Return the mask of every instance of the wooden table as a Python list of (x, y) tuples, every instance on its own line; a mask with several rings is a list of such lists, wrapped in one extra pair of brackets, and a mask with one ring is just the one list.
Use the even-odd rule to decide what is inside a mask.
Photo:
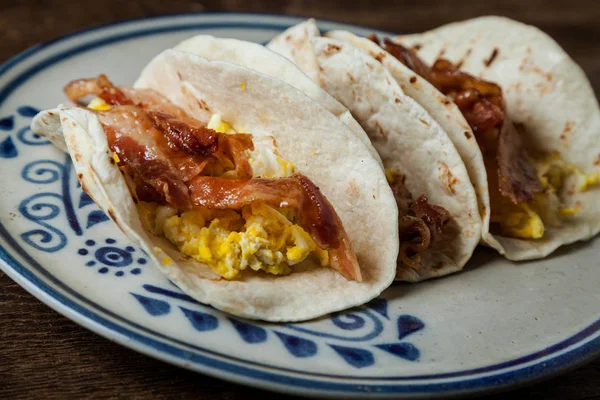
[[(391, 31), (413, 32), (426, 30), (445, 23), (486, 14), (506, 15), (538, 26), (553, 36), (583, 68), (593, 83), (597, 94), (600, 90), (600, 57), (598, 43), (600, 35), (600, 6), (597, 0), (533, 1), (512, 0), (460, 1), (429, 0), (389, 1), (358, 0), (343, 2), (323, 0), (308, 3), (295, 0), (254, 0), (250, 7), (237, 0), (214, 1), (156, 0), (121, 1), (115, 0), (96, 1), (93, 6), (87, 1), (33, 0), (11, 1), (0, 0), (0, 62), (35, 44), (78, 29), (115, 21), (167, 13), (218, 10), (284, 13), (322, 18), (370, 26)], [(177, 368), (128, 350), (84, 329), (45, 306), (0, 272), (0, 399), (17, 398), (29, 399), (34, 398), (149, 398), (241, 399), (253, 394), (265, 397), (265, 393)], [(537, 399), (600, 399), (600, 360), (559, 377), (513, 393)], [(495, 395), (489, 399), (501, 399), (504, 395)]]

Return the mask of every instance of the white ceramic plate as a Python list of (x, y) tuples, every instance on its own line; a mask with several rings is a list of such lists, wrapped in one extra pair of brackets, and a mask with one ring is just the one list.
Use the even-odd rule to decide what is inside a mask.
[[(398, 284), (387, 290), (380, 298), (363, 307), (309, 323), (281, 325), (244, 321), (197, 303), (182, 293), (153, 267), (141, 251), (133, 247), (80, 189), (69, 159), (27, 128), (35, 111), (65, 102), (61, 87), (71, 79), (105, 73), (118, 84), (131, 85), (141, 69), (156, 53), (198, 33), (264, 42), (299, 20), (291, 17), (239, 14), (203, 14), (172, 16), (128, 22), (83, 31), (34, 47), (0, 66), (0, 267), (13, 279), (55, 310), (89, 329), (137, 351), (192, 370), (257, 387), (298, 394), (346, 397), (354, 396), (399, 397), (440, 396), (489, 391), (525, 383), (558, 373), (590, 359), (600, 350), (600, 272), (598, 268), (599, 241), (571, 246), (542, 261), (518, 264), (509, 263), (488, 250), (479, 250), (464, 273), (418, 285)], [(348, 29), (364, 36), (369, 29), (323, 22), (322, 29)]]

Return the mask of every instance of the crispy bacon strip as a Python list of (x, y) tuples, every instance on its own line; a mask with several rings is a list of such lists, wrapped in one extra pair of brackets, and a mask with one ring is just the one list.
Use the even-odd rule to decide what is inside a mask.
[(91, 94), (101, 97), (104, 101), (113, 106), (126, 105), (134, 106), (139, 109), (137, 115), (146, 112), (156, 128), (167, 138), (169, 146), (174, 150), (179, 150), (195, 156), (206, 157), (213, 156), (224, 169), (235, 169), (236, 176), (242, 178), (252, 177), (252, 170), (245, 150), (254, 150), (251, 135), (243, 134), (229, 135), (220, 133), (207, 128), (198, 121), (190, 117), (181, 109), (153, 90), (147, 89), (116, 88), (108, 78), (103, 74), (95, 78), (74, 80), (65, 86), (65, 92), (73, 102), (77, 102), (82, 98)]
[(414, 50), (406, 48), (386, 38), (382, 47), (409, 68), (428, 81), (456, 103), (475, 135), (483, 154), (487, 170), (497, 170), (498, 180), (498, 189), (502, 195), (508, 198), (515, 204), (532, 201), (535, 195), (544, 191), (537, 177), (536, 170), (529, 158), (519, 133), (506, 114), (506, 108), (501, 89), (498, 85), (482, 80), (471, 75), (457, 70), (455, 66), (447, 60), (439, 59), (430, 67), (423, 63)]
[(119, 166), (135, 183), (136, 193), (139, 199), (164, 204), (168, 203), (180, 208), (189, 208), (191, 205), (186, 182), (202, 172), (208, 163), (206, 158), (189, 154), (171, 149), (163, 132), (156, 128), (148, 114), (134, 106), (114, 106), (111, 110), (96, 112), (101, 123), (107, 135), (107, 139), (110, 149), (117, 154), (119, 161)]
[(401, 244), (398, 261), (399, 265), (404, 265), (416, 269), (422, 268), (420, 264), (411, 257), (426, 250), (431, 246), (440, 238), (444, 228), (449, 221), (449, 214), (447, 210), (442, 207), (429, 204), (427, 199), (423, 194), (415, 201), (412, 200), (412, 196), (405, 184), (405, 177), (398, 174), (394, 174), (393, 181), (390, 185), (394, 194), (398, 206), (399, 214), (399, 232)]
[(197, 154), (203, 156), (208, 156), (216, 152), (218, 147), (218, 133), (214, 130), (203, 127), (193, 127), (167, 113), (158, 111), (149, 111), (148, 114), (157, 128), (164, 132), (172, 147), (182, 150), (190, 154)]
[(320, 248), (329, 249), (331, 266), (348, 279), (362, 281), (359, 265), (347, 235), (344, 230), (341, 222), (334, 209), (315, 184), (302, 174), (295, 174), (287, 178), (271, 179), (255, 179), (237, 180), (202, 176), (196, 177), (190, 186), (190, 193), (192, 201), (195, 205), (206, 207), (210, 209), (238, 209), (256, 202), (261, 202), (274, 207), (295, 209), (297, 213), (299, 225), (308, 232)]
[(127, 96), (120, 90), (113, 85), (106, 75), (102, 74), (96, 78), (86, 79), (79, 79), (72, 81), (65, 86), (64, 90), (69, 99), (75, 103), (76, 103), (82, 98), (88, 95), (94, 95), (100, 97), (107, 103), (113, 105), (129, 105), (133, 104)]

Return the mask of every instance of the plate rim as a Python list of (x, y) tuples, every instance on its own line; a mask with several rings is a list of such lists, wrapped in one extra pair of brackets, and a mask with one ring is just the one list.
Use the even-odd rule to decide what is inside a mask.
[[(344, 380), (351, 378), (327, 376), (315, 377), (308, 373), (309, 379), (317, 379), (312, 384), (321, 383), (329, 386), (316, 385), (312, 387), (303, 386), (307, 394), (322, 394), (330, 396), (379, 396), (384, 397), (401, 395), (404, 399), (426, 395), (442, 397), (506, 390), (547, 379), (587, 363), (600, 356), (600, 335), (582, 344), (583, 340), (599, 332), (599, 327), (583, 339), (568, 345), (565, 352), (554, 357), (520, 368), (483, 377), (470, 378), (466, 374), (465, 379), (443, 384), (443, 391), (432, 391), (436, 383), (421, 384), (423, 390), (406, 390), (417, 387), (413, 384), (371, 384), (367, 382), (383, 380), (373, 377), (362, 378), (354, 383), (343, 383), (344, 388), (334, 389), (340, 383), (323, 381), (334, 379)], [(108, 339), (133, 350), (172, 364), (219, 378), (269, 390), (298, 394), (298, 387), (289, 381), (290, 376), (274, 375), (288, 381), (283, 382), (271, 379), (251, 380), (249, 376), (208, 365), (208, 361), (187, 366), (185, 360), (171, 359), (172, 355), (163, 353), (155, 347), (133, 340), (118, 329), (111, 329), (106, 324), (113, 324), (127, 332), (126, 328), (108, 321), (101, 323), (96, 318), (105, 319), (94, 310), (95, 318), (90, 318), (90, 310), (76, 311), (81, 306), (50, 285), (42, 281), (26, 266), (21, 264), (5, 249), (4, 244), (9, 244), (20, 257), (30, 258), (33, 263), (37, 263), (12, 237), (0, 221), (0, 234), (2, 241), (0, 248), (0, 268), (13, 280), (46, 305), (78, 324)], [(25, 50), (10, 58), (0, 65), (0, 77), (36, 53), (57, 43), (98, 31), (107, 31), (123, 25), (134, 25), (151, 20), (173, 20), (170, 26), (176, 26), (175, 20), (183, 17), (194, 18), (199, 28), (209, 17), (226, 19), (235, 16), (252, 17), (253, 24), (267, 27), (272, 23), (261, 23), (259, 19), (266, 17), (277, 19), (283, 30), (290, 20), (301, 21), (308, 17), (270, 13), (210, 12), (166, 14), (120, 21), (85, 28), (56, 37)], [(318, 19), (320, 23), (337, 24), (355, 28), (371, 29), (363, 26), (322, 19)], [(547, 350), (576, 336), (596, 325), (600, 325), (599, 319), (576, 334), (543, 350)], [(301, 371), (282, 371), (281, 367), (259, 366), (259, 368), (270, 368), (281, 373), (303, 375)], [(16, 76), (0, 88), (2, 92), (21, 75)], [(0, 101), (4, 101), (11, 94), (11, 90)], [(243, 360), (236, 360), (235, 363), (250, 363)], [(239, 365), (232, 365), (236, 368), (245, 368)], [(237, 21), (231, 23), (244, 26)], [(535, 370), (541, 363), (542, 369)], [(362, 392), (349, 392), (354, 389)], [(128, 331), (132, 335), (139, 333)], [(545, 364), (553, 364), (550, 368)]]

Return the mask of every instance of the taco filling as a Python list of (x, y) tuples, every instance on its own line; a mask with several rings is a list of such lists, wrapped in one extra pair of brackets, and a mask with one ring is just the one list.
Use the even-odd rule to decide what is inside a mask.
[(562, 220), (578, 213), (580, 207), (576, 204), (563, 204), (560, 199), (561, 192), (584, 192), (589, 186), (598, 183), (598, 173), (587, 174), (576, 166), (567, 163), (557, 154), (540, 154), (527, 148), (523, 128), (508, 118), (501, 88), (496, 84), (482, 80), (459, 70), (460, 66), (440, 58), (430, 67), (421, 60), (413, 49), (408, 49), (386, 38), (382, 43), (372, 34), (369, 38), (413, 71), (428, 81), (457, 105), (472, 130), (482, 153), (488, 178), (491, 205), (490, 230), (493, 234), (524, 239), (538, 239), (543, 237), (546, 226), (559, 227)]
[(131, 191), (144, 227), (155, 235), (163, 236), (184, 254), (210, 267), (214, 273), (225, 279), (234, 279), (248, 269), (278, 276), (293, 272), (293, 266), (313, 256), (321, 266), (333, 268), (350, 280), (361, 280), (360, 268), (340, 219), (330, 203), (310, 179), (295, 171), (294, 165), (280, 156), (273, 137), (254, 137), (250, 134), (238, 132), (216, 113), (206, 125), (188, 115), (155, 91), (147, 89), (116, 88), (104, 74), (95, 79), (83, 79), (70, 82), (64, 89), (71, 101), (78, 103), (91, 94), (96, 97), (86, 107), (96, 114), (104, 129), (115, 163), (123, 174)]
[(429, 204), (426, 195), (421, 195), (415, 201), (405, 184), (405, 176), (398, 172), (386, 169), (386, 177), (394, 195), (398, 208), (398, 214), (399, 236), (401, 245), (399, 250), (398, 267), (409, 267), (416, 270), (422, 268), (420, 254), (430, 248), (440, 237), (450, 218), (449, 212), (441, 206)]

